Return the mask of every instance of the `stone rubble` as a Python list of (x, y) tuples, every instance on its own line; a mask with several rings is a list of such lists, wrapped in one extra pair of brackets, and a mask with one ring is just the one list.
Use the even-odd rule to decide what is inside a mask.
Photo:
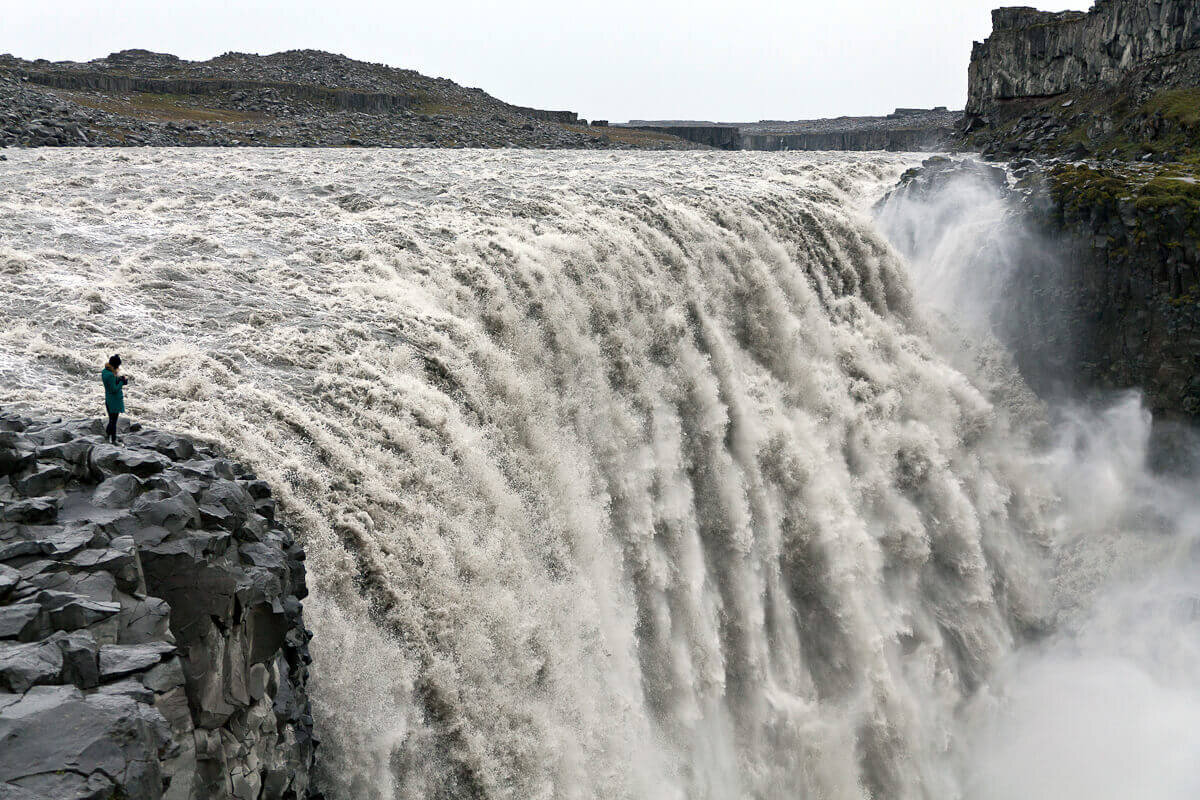
[(306, 596), (304, 553), (291, 534), (277, 522), (269, 487), (239, 465), (181, 437), (124, 423), (121, 443), (114, 447), (103, 440), (104, 421), (34, 418), (0, 409), (0, 799), (73, 800), (120, 797), (135, 800), (318, 798), (309, 781), (316, 742), (305, 688), (310, 660), (300, 601)]

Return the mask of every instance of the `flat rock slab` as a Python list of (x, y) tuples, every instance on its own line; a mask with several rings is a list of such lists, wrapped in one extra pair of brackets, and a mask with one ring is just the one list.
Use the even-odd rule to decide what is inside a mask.
[(145, 644), (121, 645), (104, 645), (99, 652), (99, 666), (101, 679), (105, 680), (146, 670), (158, 664), (164, 656), (175, 652), (176, 648), (173, 644), (153, 642)]

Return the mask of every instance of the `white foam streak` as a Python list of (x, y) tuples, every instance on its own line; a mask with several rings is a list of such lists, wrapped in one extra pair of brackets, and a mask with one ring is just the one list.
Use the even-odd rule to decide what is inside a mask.
[[(1153, 420), (1135, 391), (1083, 402), (1059, 401), (1043, 434), (1050, 441), (1039, 470), (1056, 497), (1052, 518), (1056, 625), (1043, 640), (1010, 655), (969, 703), (957, 739), (966, 796), (978, 800), (1186, 800), (1200, 793), (1200, 612), (1200, 453), (1194, 430), (1169, 426), (1159, 438), (1185, 468), (1167, 472), (1151, 469)], [(883, 209), (881, 224), (910, 257), (918, 298), (977, 340), (1015, 318), (1006, 287), (1025, 261), (1043, 257), (1044, 247), (988, 182), (966, 175), (933, 194), (897, 197)], [(978, 349), (951, 356), (955, 364), (977, 361)]]

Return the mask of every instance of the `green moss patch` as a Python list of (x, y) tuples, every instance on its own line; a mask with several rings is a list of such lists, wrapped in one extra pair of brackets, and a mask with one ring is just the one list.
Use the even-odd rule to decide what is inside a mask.
[(1200, 89), (1191, 89), (1166, 90), (1159, 93), (1142, 107), (1145, 113), (1161, 113), (1168, 118), (1190, 128), (1200, 126)]
[(1156, 218), (1169, 212), (1184, 221), (1189, 233), (1193, 235), (1200, 226), (1200, 166), (1194, 163), (1177, 164), (1132, 164), (1098, 167), (1084, 165), (1062, 164), (1051, 169), (1047, 175), (1051, 196), (1067, 218), (1107, 217), (1120, 213), (1120, 203), (1130, 203), (1136, 211), (1137, 226), (1133, 232), (1135, 242), (1147, 227), (1154, 227)]

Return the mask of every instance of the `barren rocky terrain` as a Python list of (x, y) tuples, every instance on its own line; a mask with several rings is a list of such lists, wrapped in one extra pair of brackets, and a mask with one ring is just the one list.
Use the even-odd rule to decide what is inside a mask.
[(128, 50), (85, 63), (33, 61), (0, 54), (0, 146), (323, 146), (686, 149), (700, 146), (663, 133), (589, 125), (572, 112), (533, 109), (506, 104), (479, 89), (463, 87), (449, 80), (314, 50), (292, 51), (265, 56), (230, 52), (205, 62), (190, 62), (171, 55), (141, 50)]

